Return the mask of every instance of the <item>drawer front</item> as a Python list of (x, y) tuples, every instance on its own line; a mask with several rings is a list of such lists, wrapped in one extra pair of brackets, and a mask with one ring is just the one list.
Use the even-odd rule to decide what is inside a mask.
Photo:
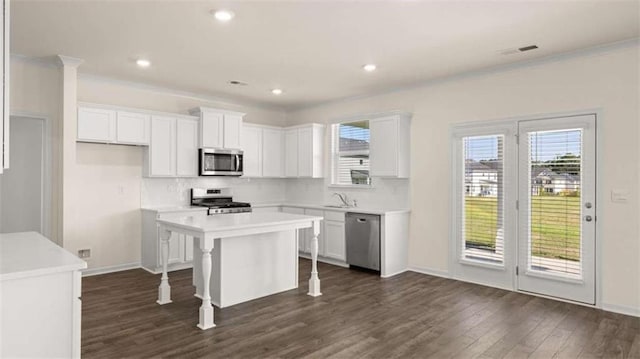
[(330, 221), (344, 222), (345, 220), (345, 213), (340, 211), (324, 211), (324, 216), (325, 220)]

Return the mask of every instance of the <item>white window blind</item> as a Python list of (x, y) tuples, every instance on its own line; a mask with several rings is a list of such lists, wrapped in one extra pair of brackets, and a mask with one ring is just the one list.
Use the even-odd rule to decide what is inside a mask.
[(504, 159), (504, 135), (490, 135), (488, 136), (474, 136), (462, 138), (463, 171), (464, 175), (462, 194), (462, 216), (457, 223), (462, 223), (462, 249), (461, 254), (463, 259), (486, 262), (493, 264), (503, 264), (504, 260)]
[(581, 207), (582, 129), (572, 130), (529, 132), (526, 138), (528, 151), (529, 187), (528, 191), (530, 195), (529, 208), (529, 244), (528, 256), (529, 270), (580, 278), (582, 269), (581, 260), (582, 256), (581, 245)]
[(369, 148), (370, 140), (369, 121), (357, 121), (332, 125), (332, 168), (333, 166), (332, 184), (345, 185), (370, 185), (369, 166)]

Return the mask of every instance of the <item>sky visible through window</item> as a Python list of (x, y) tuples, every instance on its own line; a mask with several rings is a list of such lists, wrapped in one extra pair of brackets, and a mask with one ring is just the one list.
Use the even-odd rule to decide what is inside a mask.
[(340, 138), (347, 138), (356, 140), (360, 140), (368, 142), (370, 141), (370, 132), (368, 128), (368, 122), (366, 128), (358, 126), (354, 123), (355, 124), (342, 124), (340, 127)]
[[(562, 131), (556, 131), (534, 132), (530, 139), (530, 143), (534, 153), (539, 153), (538, 158), (533, 159), (539, 161), (547, 161), (555, 159), (558, 156), (570, 153), (579, 155), (581, 147), (581, 130), (564, 130)], [(497, 137), (493, 136), (475, 137), (466, 144), (467, 151), (466, 158), (478, 161), (496, 159), (498, 152), (498, 146)], [(554, 149), (554, 151), (547, 151), (539, 152), (534, 150), (538, 148), (547, 148)]]

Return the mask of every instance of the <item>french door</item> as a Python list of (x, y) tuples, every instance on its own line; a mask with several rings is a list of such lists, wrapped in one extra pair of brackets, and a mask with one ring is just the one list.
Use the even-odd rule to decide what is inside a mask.
[(595, 132), (595, 114), (568, 117), (525, 121), (507, 121), (496, 124), (467, 125), (454, 128), (452, 153), (455, 159), (453, 173), (455, 184), (452, 197), (455, 212), (452, 229), (452, 271), (455, 278), (508, 289), (525, 291), (591, 304), (595, 302), (595, 164), (596, 149)]
[(545, 120), (525, 121), (519, 122), (519, 195), (518, 248), (518, 289), (586, 303), (595, 304), (595, 168), (596, 162), (595, 115), (587, 115)]

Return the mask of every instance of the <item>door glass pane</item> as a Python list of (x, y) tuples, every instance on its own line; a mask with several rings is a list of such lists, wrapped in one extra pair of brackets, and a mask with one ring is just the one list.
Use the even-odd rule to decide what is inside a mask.
[(569, 129), (569, 130), (529, 132), (527, 137), (529, 152), (529, 192), (530, 196), (529, 207), (528, 269), (535, 272), (572, 277), (581, 277), (581, 203), (582, 129)]
[(504, 259), (504, 238), (503, 215), (504, 197), (503, 174), (503, 157), (504, 135), (492, 135), (490, 136), (463, 137), (464, 170), (463, 197), (463, 211), (462, 220), (463, 226), (462, 237), (462, 258), (494, 264), (502, 264)]

